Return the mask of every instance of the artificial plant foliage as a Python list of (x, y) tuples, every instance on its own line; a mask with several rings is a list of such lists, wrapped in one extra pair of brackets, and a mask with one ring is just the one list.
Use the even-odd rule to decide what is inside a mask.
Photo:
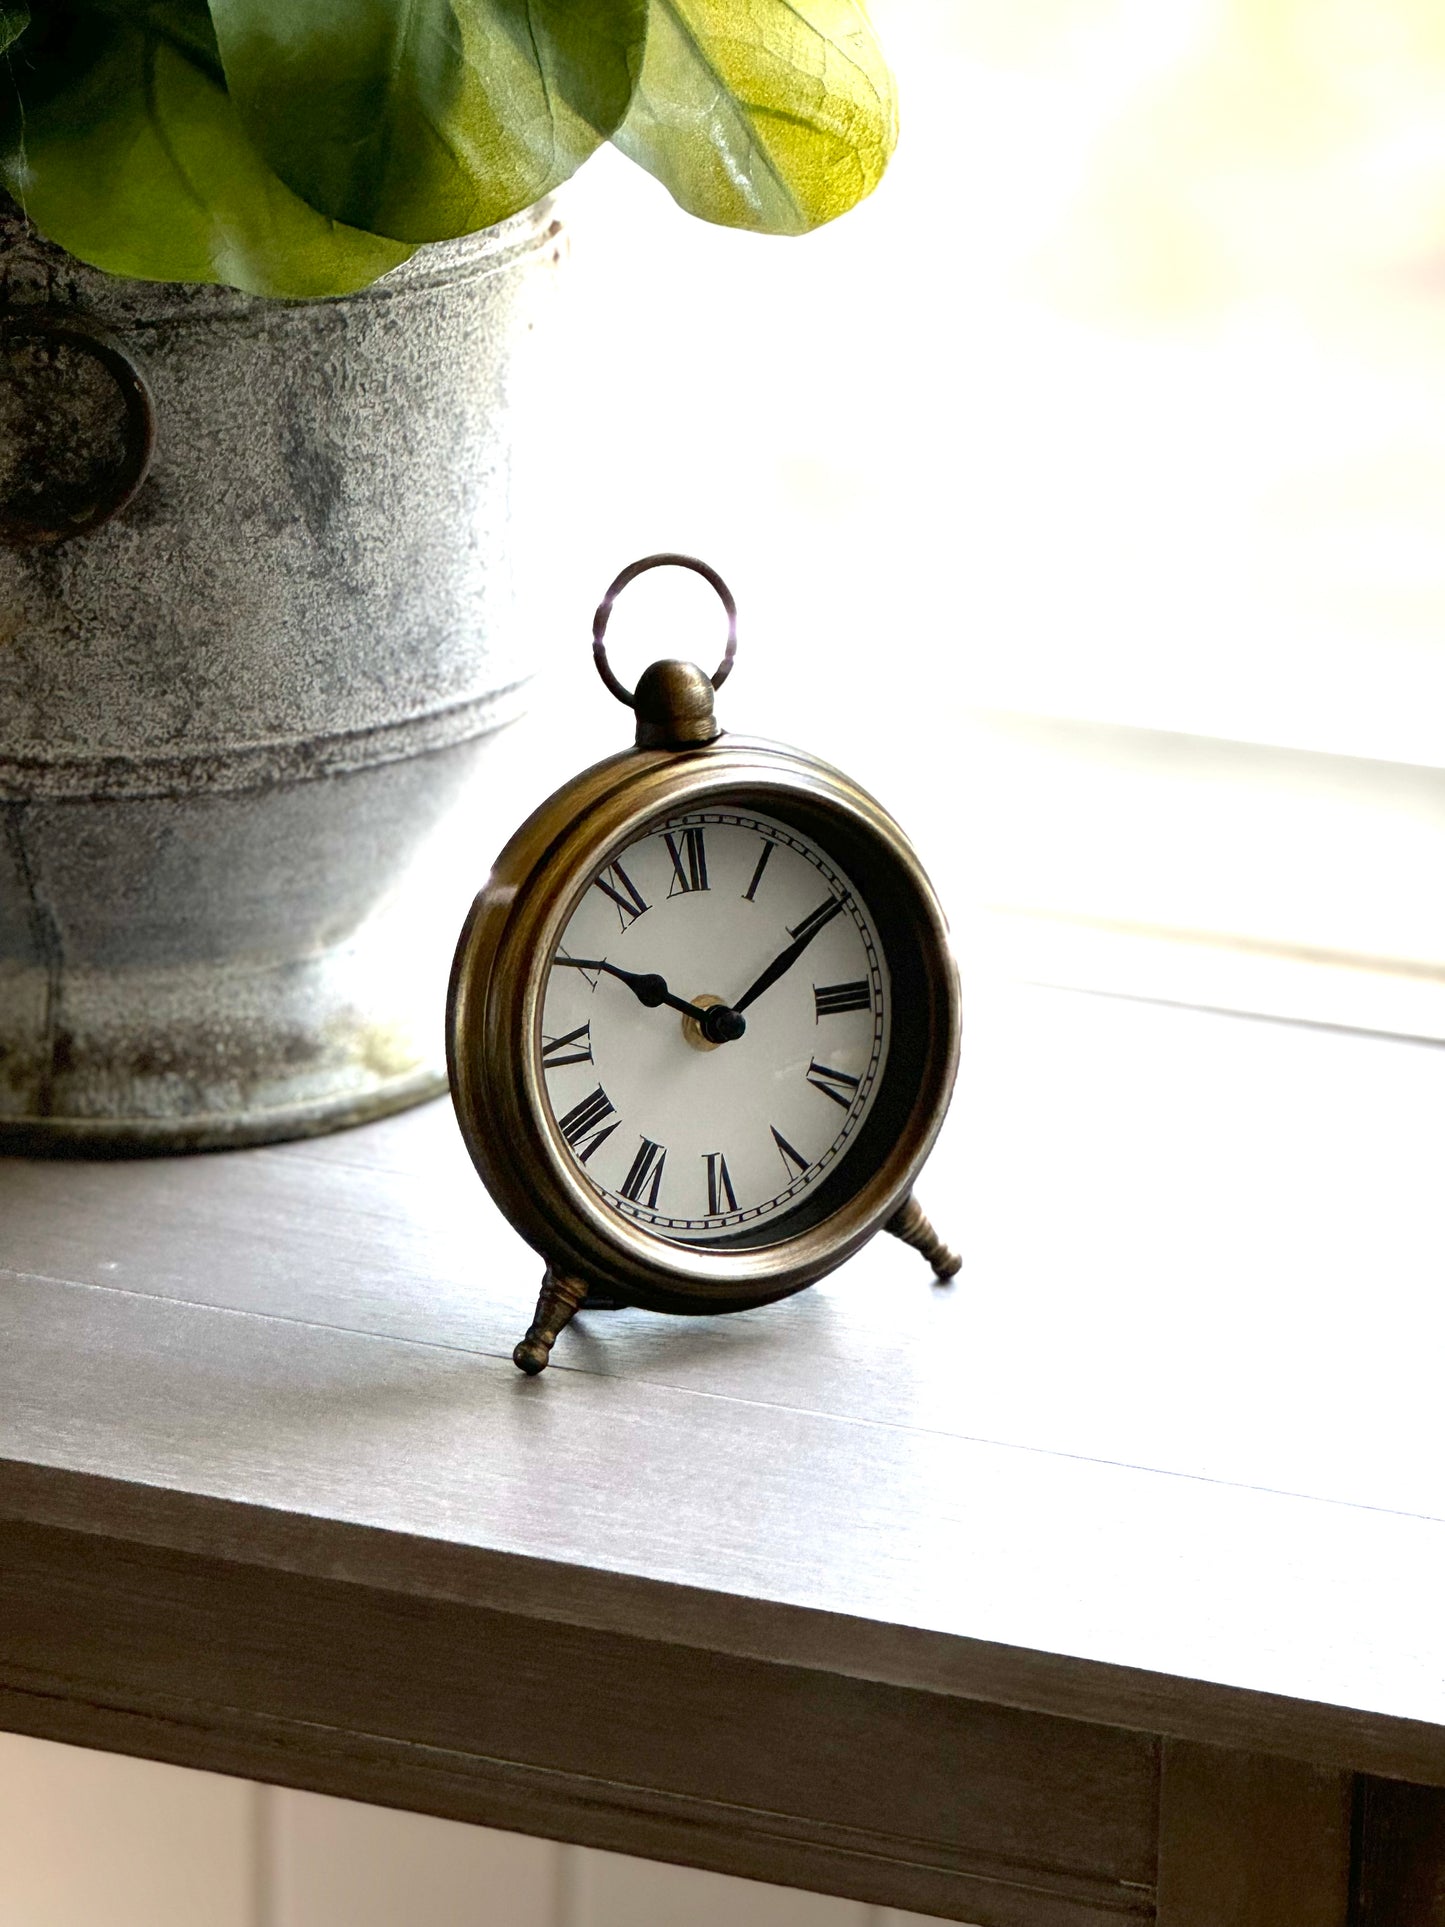
[(30, 19), (28, 7), (23, 0), (0, 0), (0, 52), (4, 51), (28, 25)]
[(531, 204), (568, 177), (617, 128), (630, 106), (648, 24), (645, 0), (211, 0), (227, 76), (246, 127), (274, 170), (313, 205), (347, 222), (414, 242), (448, 238), (492, 224)]
[(5, 183), (39, 229), (82, 259), (113, 273), (153, 279), (224, 282), (255, 293), (300, 297), (341, 293), (364, 286), (407, 257), (409, 247), (345, 228), (301, 201), (263, 164), (242, 129), (226, 84), (204, 0), (154, 0), (123, 13), (95, 7), (68, 7), (63, 24), (37, 21), (9, 50), (11, 98), (0, 118)]
[(685, 208), (713, 222), (797, 234), (845, 211), (876, 185), (894, 143), (896, 116), (892, 81), (858, 0), (58, 0), (0, 0), (0, 177), (40, 230), (81, 258), (111, 272), (148, 278), (227, 282), (257, 293), (298, 297), (350, 293), (405, 258), (413, 243), (467, 233), (524, 208), (567, 177), (607, 137), (659, 178)]
[(894, 82), (865, 14), (855, 0), (652, 0), (643, 73), (627, 120), (615, 139), (620, 149), (664, 183), (683, 208), (713, 223), (777, 233), (803, 233), (850, 209), (877, 185), (893, 148), (898, 127)]

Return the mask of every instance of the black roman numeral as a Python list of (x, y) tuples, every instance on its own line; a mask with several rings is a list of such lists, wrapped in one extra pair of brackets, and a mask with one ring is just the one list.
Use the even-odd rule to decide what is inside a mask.
[(591, 960), (574, 960), (560, 945), (554, 960), (556, 964), (578, 969), (588, 983), (590, 988), (595, 991), (600, 980), (600, 968)]
[[(548, 1069), (593, 1061), (590, 1039), (590, 1021), (562, 1036), (554, 1038), (544, 1035), (541, 1055), (544, 1067)], [(585, 1043), (585, 1048), (568, 1048)]]
[(781, 1154), (790, 1177), (805, 1173), (809, 1167), (809, 1163), (782, 1135), (776, 1127), (770, 1126), (771, 1133)]
[(615, 1108), (599, 1084), (590, 1095), (584, 1098), (558, 1121), (564, 1138), (585, 1164), (593, 1153), (618, 1127), (620, 1120), (599, 1129), (609, 1117), (616, 1118)]
[(867, 979), (850, 983), (826, 986), (814, 986), (815, 1008), (815, 1023), (823, 1016), (871, 1008), (871, 986)]
[(808, 1082), (846, 1110), (852, 1107), (852, 1094), (858, 1090), (860, 1078), (819, 1064), (814, 1060), (809, 1063)]
[(725, 1211), (732, 1212), (739, 1208), (724, 1156), (721, 1152), (704, 1154), (707, 1164), (708, 1216), (715, 1216)]
[(644, 1138), (620, 1190), (620, 1195), (635, 1203), (640, 1201), (644, 1189), (648, 1189), (647, 1204), (650, 1209), (657, 1209), (666, 1152), (665, 1148)]
[(796, 939), (810, 939), (834, 917), (843, 910), (842, 901), (830, 895), (809, 914), (798, 926), (790, 928), (788, 934)]
[(595, 886), (611, 899), (618, 911), (620, 926), (624, 931), (650, 907), (641, 895), (619, 862), (613, 862), (605, 867), (602, 873), (595, 881)]
[(669, 897), (685, 892), (706, 891), (709, 887), (703, 829), (699, 827), (687, 827), (681, 834), (681, 846), (672, 833), (664, 833), (664, 838), (671, 860), (674, 874), (669, 883)]
[(753, 901), (758, 887), (775, 846), (774, 842), (765, 839), (750, 884), (744, 895), (744, 900)]

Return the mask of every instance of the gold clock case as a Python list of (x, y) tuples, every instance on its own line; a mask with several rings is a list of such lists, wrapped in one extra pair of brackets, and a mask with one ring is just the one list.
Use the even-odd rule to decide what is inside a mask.
[[(803, 752), (759, 741), (723, 736), (709, 742), (672, 749), (634, 748), (594, 765), (551, 796), (510, 839), (468, 915), (454, 960), (448, 1003), (447, 1042), (451, 1087), (460, 1127), (477, 1170), (503, 1212), (546, 1261), (561, 1324), (590, 1291), (659, 1312), (722, 1313), (767, 1303), (813, 1284), (849, 1257), (886, 1224), (917, 1244), (910, 1190), (945, 1115), (957, 1068), (960, 994), (942, 910), (906, 836), (874, 799), (835, 769)], [(851, 876), (876, 920), (892, 977), (893, 1035), (878, 1094), (848, 1159), (766, 1241), (674, 1244), (611, 1211), (574, 1167), (553, 1119), (542, 1081), (540, 1022), (547, 967), (576, 904), (608, 858), (659, 822), (692, 809), (753, 808), (805, 830)]]

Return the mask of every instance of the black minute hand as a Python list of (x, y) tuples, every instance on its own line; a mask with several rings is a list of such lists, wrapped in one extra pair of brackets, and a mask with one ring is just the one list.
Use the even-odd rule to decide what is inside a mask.
[(665, 1005), (686, 1015), (700, 1017), (702, 1013), (698, 1007), (672, 994), (662, 976), (654, 973), (632, 973), (604, 960), (582, 959), (558, 956), (555, 963), (581, 969), (605, 972), (624, 982), (643, 1005), (650, 1008)]
[(824, 926), (843, 909), (841, 900), (831, 897), (821, 904), (798, 926), (788, 932), (795, 940), (770, 963), (732, 1008), (741, 1014), (765, 991), (789, 970)]

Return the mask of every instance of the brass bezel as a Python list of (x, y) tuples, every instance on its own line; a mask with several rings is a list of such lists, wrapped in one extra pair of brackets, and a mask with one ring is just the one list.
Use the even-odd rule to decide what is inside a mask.
[[(555, 1272), (650, 1310), (693, 1313), (727, 1312), (769, 1302), (813, 1284), (848, 1258), (903, 1207), (945, 1115), (958, 1065), (959, 990), (942, 910), (906, 836), (875, 800), (840, 772), (805, 752), (760, 741), (722, 737), (688, 749), (630, 749), (589, 769), (554, 793), (511, 838), (469, 913), (454, 960), (448, 1003), (447, 1050), (454, 1105), (472, 1160), (500, 1209)], [(885, 1151), (823, 1220), (749, 1249), (674, 1244), (611, 1211), (577, 1172), (562, 1146), (544, 1092), (540, 1057), (541, 963), (550, 958), (576, 903), (608, 857), (660, 818), (731, 802), (806, 825), (853, 876), (875, 916), (888, 953), (895, 990), (918, 1000), (917, 1086)], [(890, 1051), (879, 1094), (910, 1069)], [(902, 986), (896, 957), (900, 930), (910, 934)]]

